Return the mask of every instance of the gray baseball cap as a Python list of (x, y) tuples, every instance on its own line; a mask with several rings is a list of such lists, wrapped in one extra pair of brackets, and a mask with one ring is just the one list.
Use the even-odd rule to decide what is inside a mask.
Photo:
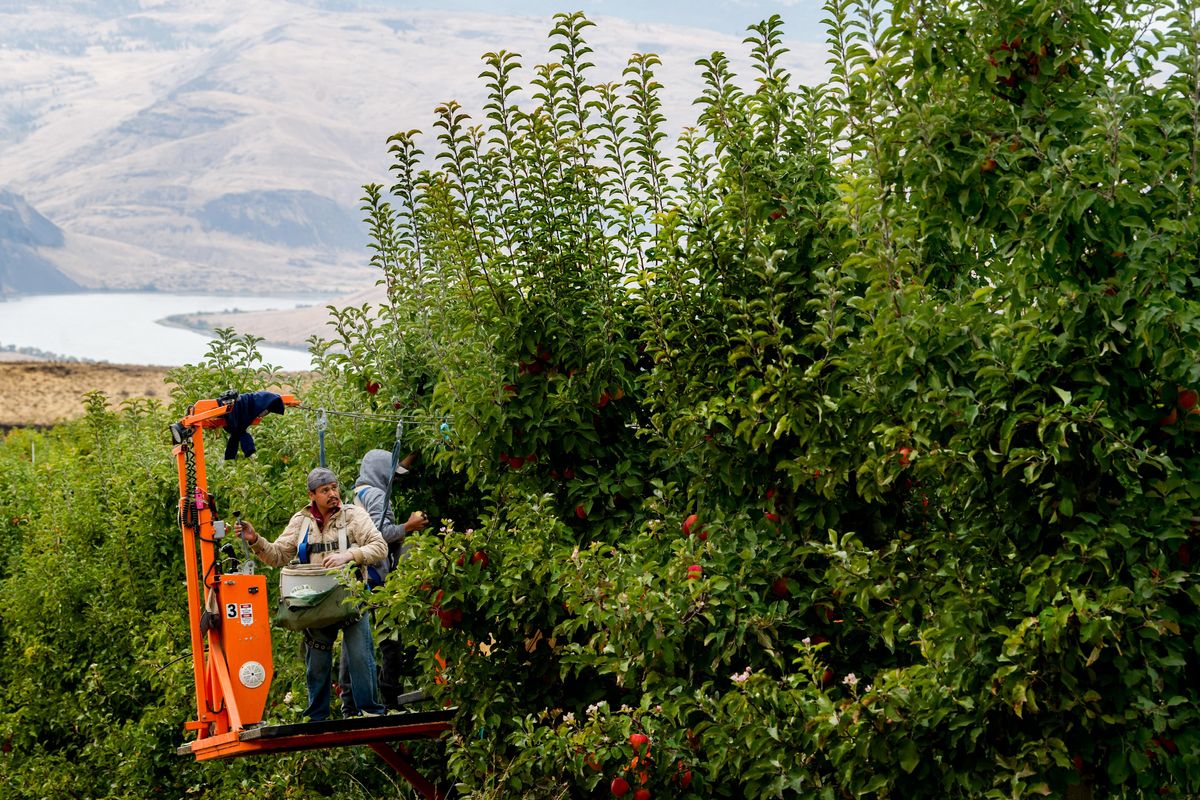
[(308, 473), (307, 482), (308, 491), (313, 492), (319, 487), (329, 483), (337, 483), (338, 479), (335, 473), (330, 469), (323, 467), (317, 467)]

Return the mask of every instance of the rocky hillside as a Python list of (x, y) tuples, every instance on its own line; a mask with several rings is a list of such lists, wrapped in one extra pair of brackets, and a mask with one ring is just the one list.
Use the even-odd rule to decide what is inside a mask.
[(62, 273), (50, 258), (42, 254), (43, 249), (62, 249), (64, 241), (63, 233), (57, 226), (35, 210), (18, 195), (0, 189), (0, 297), (11, 294), (73, 291), (79, 288), (77, 283)]
[[(0, 233), (3, 285), (23, 291), (61, 290), (76, 284), (89, 288), (185, 290), (235, 289), (256, 293), (358, 291), (374, 284), (359, 206), (363, 183), (388, 181), (387, 137), (398, 129), (431, 128), (433, 108), (453, 97), (477, 117), (483, 102), (480, 55), (500, 48), (524, 53), (527, 68), (546, 61), (551, 19), (412, 9), (406, 4), (241, 0), (123, 0), (101, 3), (0, 0), (0, 180), (19, 223)], [(695, 119), (691, 101), (701, 90), (696, 59), (718, 48), (744, 59), (740, 36), (723, 36), (700, 29), (599, 18), (589, 38), (596, 81), (619, 81), (629, 53), (652, 51), (663, 57), (664, 112), (675, 129)], [(823, 47), (798, 44), (789, 56), (798, 78), (812, 81), (825, 73)]]

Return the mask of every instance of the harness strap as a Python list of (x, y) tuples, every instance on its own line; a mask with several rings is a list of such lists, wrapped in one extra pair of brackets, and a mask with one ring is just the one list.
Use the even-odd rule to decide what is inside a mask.
[[(383, 585), (385, 580), (374, 564), (367, 566), (367, 582), (369, 587), (373, 589)], [(355, 489), (355, 504), (369, 512), (365, 496), (366, 491), (371, 488), (368, 484)], [(382, 517), (377, 521), (371, 518), (381, 532), (387, 512), (386, 506)], [(389, 566), (389, 570), (393, 566), (391, 562), (392, 545), (388, 543), (389, 553), (385, 558)], [(395, 453), (392, 459), (395, 463)], [(393, 475), (395, 465), (393, 463)]]
[(301, 563), (309, 563), (309, 540), (309, 534), (312, 522), (312, 518), (306, 518), (302, 538), (298, 548), (298, 558)]
[[(330, 542), (309, 544), (309, 536), (313, 520), (306, 516), (302, 540), (299, 545), (297, 554), (300, 563), (310, 563), (311, 556), (334, 549), (334, 545)], [(348, 544), (347, 534), (345, 527), (340, 527), (338, 533), (337, 551), (346, 551)]]

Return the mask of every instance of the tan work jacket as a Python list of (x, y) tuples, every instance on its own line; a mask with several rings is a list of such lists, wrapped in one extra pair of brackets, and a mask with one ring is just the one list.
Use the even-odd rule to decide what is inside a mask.
[[(255, 556), (268, 566), (278, 567), (286, 565), (296, 557), (300, 541), (307, 522), (309, 546), (332, 544), (331, 550), (337, 550), (340, 531), (345, 530), (348, 548), (354, 563), (360, 567), (380, 561), (387, 556), (387, 544), (367, 512), (355, 505), (344, 505), (326, 519), (324, 529), (319, 529), (308, 506), (294, 514), (282, 534), (273, 543), (260, 536), (250, 548)], [(310, 556), (310, 561), (320, 563), (319, 552)]]

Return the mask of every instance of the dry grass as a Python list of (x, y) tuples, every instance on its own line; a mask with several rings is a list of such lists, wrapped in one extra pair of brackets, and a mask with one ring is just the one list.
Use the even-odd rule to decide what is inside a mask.
[(23, 426), (46, 426), (84, 415), (83, 396), (91, 390), (104, 391), (114, 406), (129, 398), (154, 397), (165, 403), (169, 400), (169, 386), (165, 383), (166, 367), (77, 363), (44, 361), (0, 361), (0, 428)]

